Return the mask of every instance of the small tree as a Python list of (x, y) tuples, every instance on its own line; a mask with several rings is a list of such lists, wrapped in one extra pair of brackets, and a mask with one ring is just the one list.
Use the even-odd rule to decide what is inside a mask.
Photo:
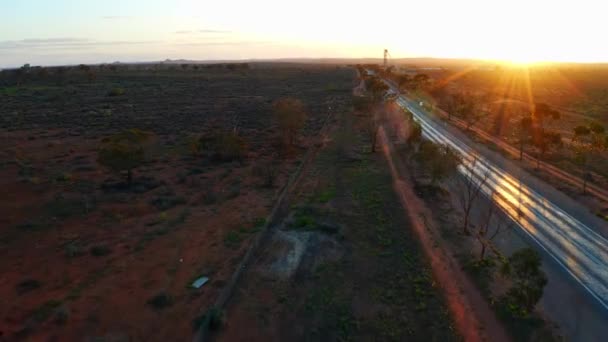
[(606, 136), (605, 135), (605, 130), (604, 126), (599, 123), (595, 122), (591, 122), (589, 125), (589, 128), (592, 134), (592, 147), (597, 150), (601, 151), (605, 149)]
[(375, 152), (376, 148), (378, 130), (379, 130), (381, 122), (384, 118), (386, 113), (386, 109), (383, 105), (383, 99), (384, 95), (389, 88), (384, 81), (377, 77), (368, 77), (365, 82), (366, 89), (367, 89), (371, 96), (370, 110), (371, 112), (367, 124), (367, 129), (370, 136), (371, 144), (371, 152)]
[(464, 101), (463, 97), (461, 93), (455, 93), (453, 94), (449, 92), (446, 86), (443, 85), (433, 90), (434, 96), (437, 100), (439, 107), (443, 108), (446, 112), (448, 116), (448, 121), (451, 121), (453, 115), (459, 115), (460, 111), (460, 107)]
[(303, 103), (299, 100), (294, 98), (283, 98), (275, 101), (273, 104), (273, 108), (274, 116), (283, 134), (283, 140), (286, 146), (293, 146), (296, 140), (298, 131), (304, 126), (307, 117)]
[(365, 84), (366, 88), (371, 95), (374, 103), (377, 104), (381, 102), (385, 93), (390, 88), (382, 80), (377, 77), (370, 77), (366, 79)]
[(86, 76), (89, 83), (90, 83), (96, 80), (97, 76), (95, 72), (93, 70), (89, 70), (86, 72)]
[(523, 159), (524, 145), (530, 141), (532, 134), (532, 118), (529, 116), (523, 116), (519, 121), (517, 126), (519, 145), (520, 146), (519, 151), (519, 159), (521, 160)]
[(542, 261), (539, 254), (530, 248), (525, 248), (513, 254), (503, 266), (502, 270), (504, 275), (509, 276), (512, 282), (512, 286), (507, 292), (504, 298), (510, 306), (515, 308), (514, 313), (520, 316), (526, 316), (533, 311), (535, 306), (542, 296), (545, 287), (548, 281), (546, 276), (541, 268)]
[(585, 194), (588, 181), (592, 179), (591, 173), (587, 170), (588, 164), (588, 155), (590, 151), (587, 146), (580, 146), (575, 148), (573, 161), (580, 167), (583, 169), (583, 181), (582, 188), (583, 194)]
[(540, 127), (541, 131), (544, 131), (546, 120), (549, 118), (553, 120), (557, 120), (560, 119), (560, 112), (553, 109), (545, 103), (538, 103), (535, 107), (533, 114), (533, 118)]
[(136, 129), (131, 129), (114, 135), (103, 140), (98, 152), (98, 162), (102, 165), (118, 173), (125, 171), (127, 172), (127, 184), (130, 186), (132, 182), (132, 170), (142, 165), (145, 159), (145, 154), (144, 145), (150, 138), (152, 134)]
[(420, 123), (416, 121), (412, 120), (410, 120), (409, 133), (407, 139), (407, 143), (411, 145), (414, 144), (419, 144), (422, 140), (422, 127)]
[(588, 162), (592, 154), (602, 152), (608, 148), (608, 137), (604, 135), (605, 130), (603, 126), (596, 122), (592, 122), (587, 126), (577, 126), (575, 129), (575, 135), (576, 139), (579, 143), (574, 150), (574, 162), (583, 169), (583, 194), (586, 193), (587, 183), (593, 179), (592, 174), (589, 169), (590, 163)]
[[(494, 202), (489, 202), (487, 208), (482, 213), (481, 217), (475, 237), (480, 244), (480, 260), (484, 259), (486, 252), (488, 248), (492, 249), (499, 257), (502, 257), (493, 244), (493, 240), (503, 231), (512, 227), (509, 220), (506, 220), (501, 216), (497, 214), (497, 208)], [(493, 199), (496, 193), (492, 193), (489, 197)]]
[(409, 87), (409, 86), (412, 82), (412, 79), (406, 74), (402, 74), (404, 75), (399, 75), (397, 78), (397, 82), (400, 89), (403, 89)]
[(484, 114), (480, 110), (480, 105), (479, 98), (470, 94), (469, 96), (463, 96), (460, 103), (458, 107), (458, 111), (461, 117), (465, 121), (467, 132), (476, 123), (483, 118)]
[(431, 184), (434, 185), (443, 180), (453, 175), (457, 174), (457, 168), (461, 161), (460, 157), (453, 149), (446, 145), (438, 144), (428, 141), (421, 145), (420, 151), (416, 154), (417, 158), (424, 168), (428, 170), (431, 177)]
[(574, 136), (572, 139), (573, 142), (578, 141), (580, 141), (580, 139), (589, 135), (591, 131), (590, 130), (587, 126), (581, 125), (574, 127), (573, 131), (574, 135)]
[(380, 120), (376, 111), (373, 111), (371, 115), (369, 116), (368, 120), (368, 124), (367, 128), (370, 139), (371, 151), (373, 154), (376, 150), (376, 149), (378, 133), (380, 126)]
[(455, 193), (460, 204), (463, 215), (463, 234), (469, 234), (469, 221), (471, 212), (483, 190), (484, 187), (488, 180), (490, 171), (486, 169), (484, 173), (480, 175), (475, 175), (473, 170), (479, 167), (477, 165), (478, 161), (475, 157), (473, 160), (464, 160), (462, 166), (464, 169), (463, 176), (456, 178), (460, 180), (460, 189)]
[(413, 86), (418, 89), (418, 88), (422, 88), (426, 86), (429, 81), (430, 77), (426, 74), (420, 73), (421, 74), (416, 74), (413, 78)]
[(546, 139), (551, 137), (545, 133), (545, 126), (547, 119), (557, 120), (561, 117), (560, 112), (553, 109), (545, 103), (540, 103), (535, 106), (532, 116), (534, 122), (537, 130), (538, 131), (535, 135), (536, 139), (536, 145), (540, 148), (541, 154), (537, 161), (538, 163), (538, 167), (540, 167), (540, 159), (543, 157), (546, 150), (550, 146), (551, 142), (547, 142)]
[(562, 142), (561, 135), (556, 132), (542, 131), (544, 132), (540, 132), (535, 136), (534, 143), (540, 150), (540, 158), (537, 158), (537, 167), (540, 167), (540, 160), (544, 158), (546, 152), (554, 148), (562, 147)]
[(373, 104), (372, 99), (371, 97), (367, 96), (353, 96), (352, 101), (353, 99), (353, 106), (355, 110), (364, 113), (368, 114), (371, 110)]
[(595, 121), (592, 121), (589, 125), (589, 130), (595, 134), (601, 135), (602, 134), (605, 132), (605, 127), (601, 124)]

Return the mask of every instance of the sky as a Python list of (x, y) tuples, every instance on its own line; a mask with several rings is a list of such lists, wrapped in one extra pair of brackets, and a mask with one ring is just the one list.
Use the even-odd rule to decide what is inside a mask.
[(408, 57), (430, 57), (471, 58), (525, 62), (549, 61), (608, 62), (608, 46), (605, 35), (608, 31), (608, 21), (604, 18), (608, 5), (601, 0), (417, 0), (384, 1), (300, 0), (69, 0), (0, 0), (0, 67), (13, 67), (25, 64), (40, 65), (149, 61), (176, 59), (212, 60), (217, 59), (316, 58), (382, 57), (384, 47), (389, 50), (393, 58)]

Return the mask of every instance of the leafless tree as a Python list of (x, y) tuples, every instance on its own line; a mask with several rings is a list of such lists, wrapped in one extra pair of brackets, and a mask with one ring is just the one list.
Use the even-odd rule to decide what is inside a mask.
[(382, 104), (377, 104), (372, 107), (371, 112), (368, 118), (367, 127), (368, 133), (370, 138), (371, 150), (372, 153), (376, 151), (376, 149), (378, 134), (379, 129), (383, 122), (386, 118), (386, 107), (384, 103), (380, 103)]
[(478, 167), (479, 162), (476, 156), (471, 160), (464, 160), (461, 166), (464, 170), (461, 176), (456, 178), (459, 180), (459, 187), (461, 188), (456, 191), (458, 201), (460, 204), (463, 215), (463, 234), (469, 234), (469, 224), (471, 212), (476, 203), (483, 188), (488, 181), (490, 172), (487, 168), (482, 174), (477, 174), (472, 171)]
[(493, 192), (491, 196), (489, 197), (491, 201), (482, 214), (475, 236), (481, 247), (480, 252), (480, 260), (484, 259), (487, 249), (491, 249), (496, 255), (501, 255), (494, 245), (493, 241), (498, 235), (507, 230), (511, 229), (512, 225), (511, 222), (499, 213), (495, 203), (492, 202), (497, 193)]

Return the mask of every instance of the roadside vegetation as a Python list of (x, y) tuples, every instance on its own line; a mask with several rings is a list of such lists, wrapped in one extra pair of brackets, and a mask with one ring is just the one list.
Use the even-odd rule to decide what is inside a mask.
[[(499, 211), (483, 191), (489, 175), (476, 177), (465, 169), (475, 166), (476, 159), (465, 159), (447, 146), (434, 143), (422, 138), (419, 125), (411, 114), (396, 107), (388, 107), (383, 125), (396, 143), (401, 155), (412, 170), (416, 192), (437, 213), (437, 217), (442, 223), (443, 238), (458, 257), (463, 267), (475, 282), (514, 339), (519, 341), (544, 340), (557, 340), (552, 331), (539, 315), (535, 308), (542, 295), (548, 280), (542, 271), (540, 255), (531, 248), (522, 249), (510, 255), (503, 254), (496, 246), (494, 241), (500, 235), (513, 228), (510, 220)], [(542, 129), (542, 120), (555, 116), (551, 109), (541, 106), (536, 115), (536, 124)], [(406, 139), (398, 139), (403, 132)], [(403, 123), (404, 128), (395, 123)], [(496, 194), (489, 194), (491, 199)]]

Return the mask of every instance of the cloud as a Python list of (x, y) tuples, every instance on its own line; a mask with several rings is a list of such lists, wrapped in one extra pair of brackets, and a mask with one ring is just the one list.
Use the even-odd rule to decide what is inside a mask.
[(176, 31), (173, 33), (178, 34), (194, 34), (198, 33), (205, 34), (225, 34), (232, 33), (232, 31), (226, 30), (206, 29), (200, 29), (198, 30), (182, 30)]
[(102, 19), (107, 20), (116, 20), (127, 19), (131, 18), (130, 16), (114, 15), (109, 15), (107, 16), (102, 16)]
[(83, 42), (88, 40), (81, 38), (46, 38), (42, 39), (37, 38), (33, 39), (25, 39), (15, 42), (26, 44), (57, 44), (66, 43)]
[(265, 45), (272, 44), (272, 42), (266, 41), (221, 41), (217, 42), (217, 41), (212, 42), (207, 41), (203, 42), (185, 42), (172, 44), (178, 46), (187, 46), (191, 47), (204, 46), (242, 46), (261, 45)]
[(0, 50), (11, 50), (26, 51), (36, 49), (63, 50), (68, 49), (74, 49), (91, 48), (104, 46), (136, 45), (159, 43), (156, 41), (103, 41), (80, 38), (46, 38), (42, 39), (38, 38), (27, 39), (12, 41), (0, 41)]
[(231, 33), (231, 31), (227, 30), (220, 30), (206, 29), (202, 29), (197, 31), (200, 33)]

